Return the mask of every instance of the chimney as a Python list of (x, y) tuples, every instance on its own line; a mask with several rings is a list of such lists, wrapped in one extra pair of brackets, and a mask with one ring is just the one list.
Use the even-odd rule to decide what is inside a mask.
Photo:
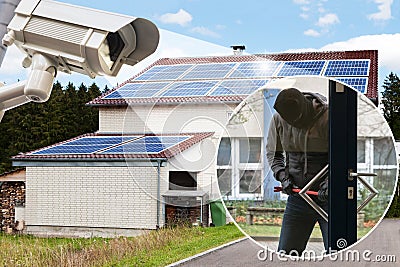
[(235, 56), (239, 56), (243, 54), (243, 52), (245, 49), (245, 45), (232, 45), (231, 47), (233, 50), (233, 52)]

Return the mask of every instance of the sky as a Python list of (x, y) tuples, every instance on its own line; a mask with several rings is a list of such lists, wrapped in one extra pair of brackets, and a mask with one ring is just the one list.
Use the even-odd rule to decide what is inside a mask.
[[(59, 0), (59, 1), (148, 19), (155, 23), (161, 32), (160, 46), (155, 54), (132, 69), (127, 67), (115, 78), (98, 77), (94, 81), (102, 86), (106, 84), (111, 87), (133, 76), (134, 72), (142, 69), (160, 57), (201, 56), (208, 55), (225, 55), (232, 54), (230, 45), (246, 45), (246, 54), (286, 52), (379, 49), (379, 88), (382, 84), (384, 79), (392, 71), (400, 76), (400, 0), (262, 0), (235, 1), (187, 0), (154, 0), (142, 1), (132, 0), (128, 1), (116, 0), (110, 1), (88, 0)], [(6, 59), (0, 71), (0, 80), (9, 83), (16, 77), (23, 80), (26, 73), (21, 73), (18, 51), (7, 51)], [(57, 79), (64, 83), (70, 80), (77, 84), (81, 82), (89, 84), (92, 80), (81, 75), (60, 75)]]

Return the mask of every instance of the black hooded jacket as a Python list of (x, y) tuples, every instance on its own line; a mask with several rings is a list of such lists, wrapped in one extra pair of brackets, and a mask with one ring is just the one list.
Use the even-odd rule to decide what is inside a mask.
[[(312, 122), (309, 127), (304, 129), (295, 127), (286, 122), (278, 113), (275, 113), (271, 122), (267, 139), (266, 152), (268, 162), (276, 178), (281, 170), (291, 177), (292, 181), (297, 187), (302, 188), (324, 167), (328, 164), (329, 158), (329, 129), (328, 106), (325, 98), (319, 94), (309, 93), (303, 93), (306, 97), (312, 101), (316, 114)], [(319, 183), (315, 183), (311, 188), (311, 190), (319, 191)]]

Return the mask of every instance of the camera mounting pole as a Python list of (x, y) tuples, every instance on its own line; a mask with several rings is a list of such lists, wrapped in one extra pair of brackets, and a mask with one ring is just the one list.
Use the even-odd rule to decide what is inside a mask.
[(24, 89), (24, 95), (34, 102), (44, 102), (48, 100), (50, 96), (54, 80), (57, 74), (57, 69), (54, 63), (47, 57), (39, 53), (35, 53), (32, 58), (32, 69), (29, 76), (27, 83)]
[(11, 85), (0, 87), (0, 122), (5, 112), (6, 111), (31, 101), (41, 103), (47, 101), (50, 96), (54, 80), (57, 73), (57, 70), (53, 62), (45, 56), (36, 52), (31, 59), (32, 64), (32, 68), (28, 78), (28, 80), (19, 82)]

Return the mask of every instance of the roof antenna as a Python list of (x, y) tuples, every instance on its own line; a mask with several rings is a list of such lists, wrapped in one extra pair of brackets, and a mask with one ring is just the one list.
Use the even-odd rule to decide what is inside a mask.
[(229, 46), (233, 49), (233, 52), (235, 56), (239, 56), (243, 54), (243, 52), (246, 48), (245, 49), (245, 45), (231, 45), (233, 46)]

